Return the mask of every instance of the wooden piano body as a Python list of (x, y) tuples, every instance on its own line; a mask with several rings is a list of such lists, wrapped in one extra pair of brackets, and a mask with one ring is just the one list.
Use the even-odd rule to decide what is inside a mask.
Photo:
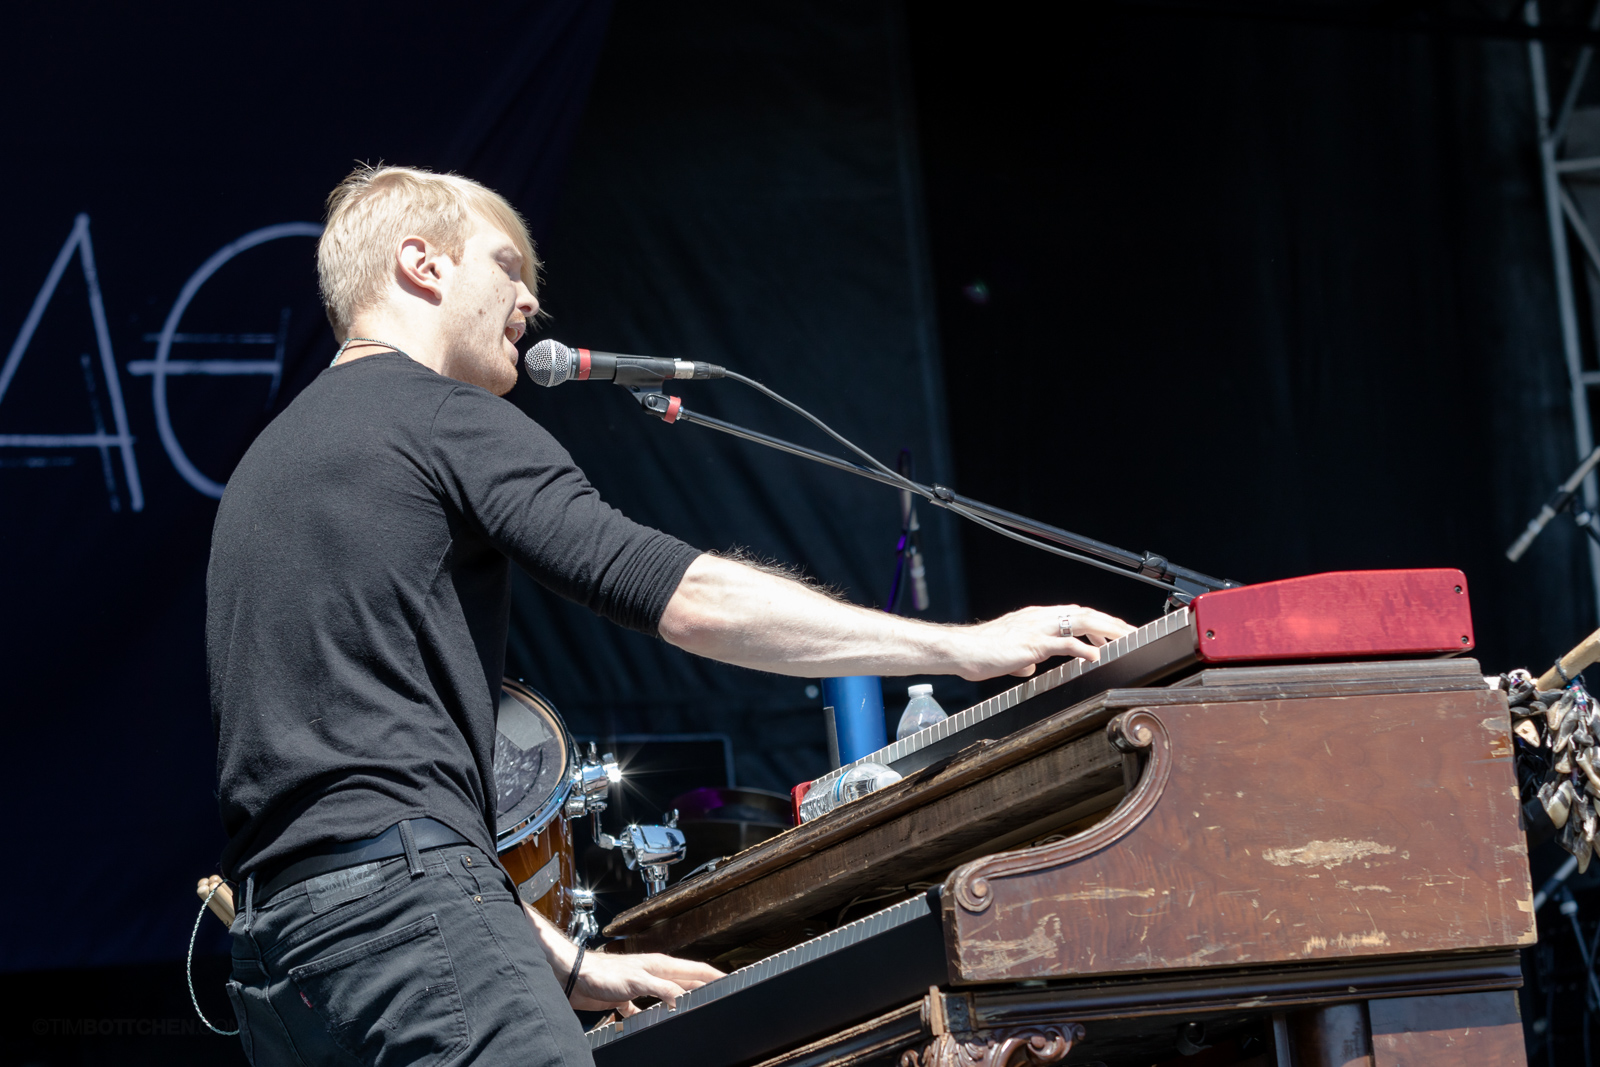
[(1469, 658), (1177, 668), (1158, 686), (1106, 689), (1051, 711), (1044, 701), (1020, 728), (934, 757), (897, 784), (763, 843), (619, 916), (608, 930), (634, 951), (669, 951), (745, 968), (684, 998), (674, 1014), (657, 1007), (590, 1035), (597, 1062), (707, 1065), (1108, 1063), (1415, 1064), (1522, 1063), (1518, 949), (1536, 938), (1507, 707)]

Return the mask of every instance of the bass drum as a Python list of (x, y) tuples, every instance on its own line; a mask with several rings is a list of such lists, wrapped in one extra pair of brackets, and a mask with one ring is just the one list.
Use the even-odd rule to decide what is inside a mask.
[(496, 850), (517, 885), (522, 899), (564, 931), (573, 918), (574, 856), (571, 830), (563, 809), (574, 784), (579, 765), (578, 752), (555, 708), (546, 697), (518, 682), (504, 678), (498, 712), (493, 764), (496, 790)]

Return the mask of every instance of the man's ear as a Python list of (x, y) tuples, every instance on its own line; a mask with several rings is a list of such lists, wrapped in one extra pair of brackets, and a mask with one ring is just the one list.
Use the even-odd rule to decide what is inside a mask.
[(397, 251), (396, 262), (397, 279), (403, 289), (412, 294), (424, 296), (435, 304), (442, 300), (445, 270), (453, 264), (441, 250), (423, 237), (411, 235), (403, 239)]

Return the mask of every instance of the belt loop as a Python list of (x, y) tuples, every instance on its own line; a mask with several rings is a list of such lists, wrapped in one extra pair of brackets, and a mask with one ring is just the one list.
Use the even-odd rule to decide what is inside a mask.
[(416, 845), (411, 820), (407, 819), (399, 822), (400, 837), (404, 848), (410, 874), (414, 878), (425, 873), (419, 851)]
[(252, 870), (247, 877), (245, 887), (245, 919), (244, 928), (246, 932), (252, 931), (253, 923), (253, 909), (256, 879), (256, 872)]

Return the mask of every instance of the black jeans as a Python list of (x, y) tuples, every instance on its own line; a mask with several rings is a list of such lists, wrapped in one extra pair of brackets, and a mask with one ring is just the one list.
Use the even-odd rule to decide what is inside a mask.
[(456, 845), (334, 872), (293, 885), (256, 904), (247, 889), (231, 929), (233, 981), (227, 984), (246, 1056), (255, 1067), (350, 1065), (438, 1067), (448, 1064), (591, 1067), (593, 1061), (573, 1010), (567, 1003), (506, 875), (490, 857), (471, 845)]

